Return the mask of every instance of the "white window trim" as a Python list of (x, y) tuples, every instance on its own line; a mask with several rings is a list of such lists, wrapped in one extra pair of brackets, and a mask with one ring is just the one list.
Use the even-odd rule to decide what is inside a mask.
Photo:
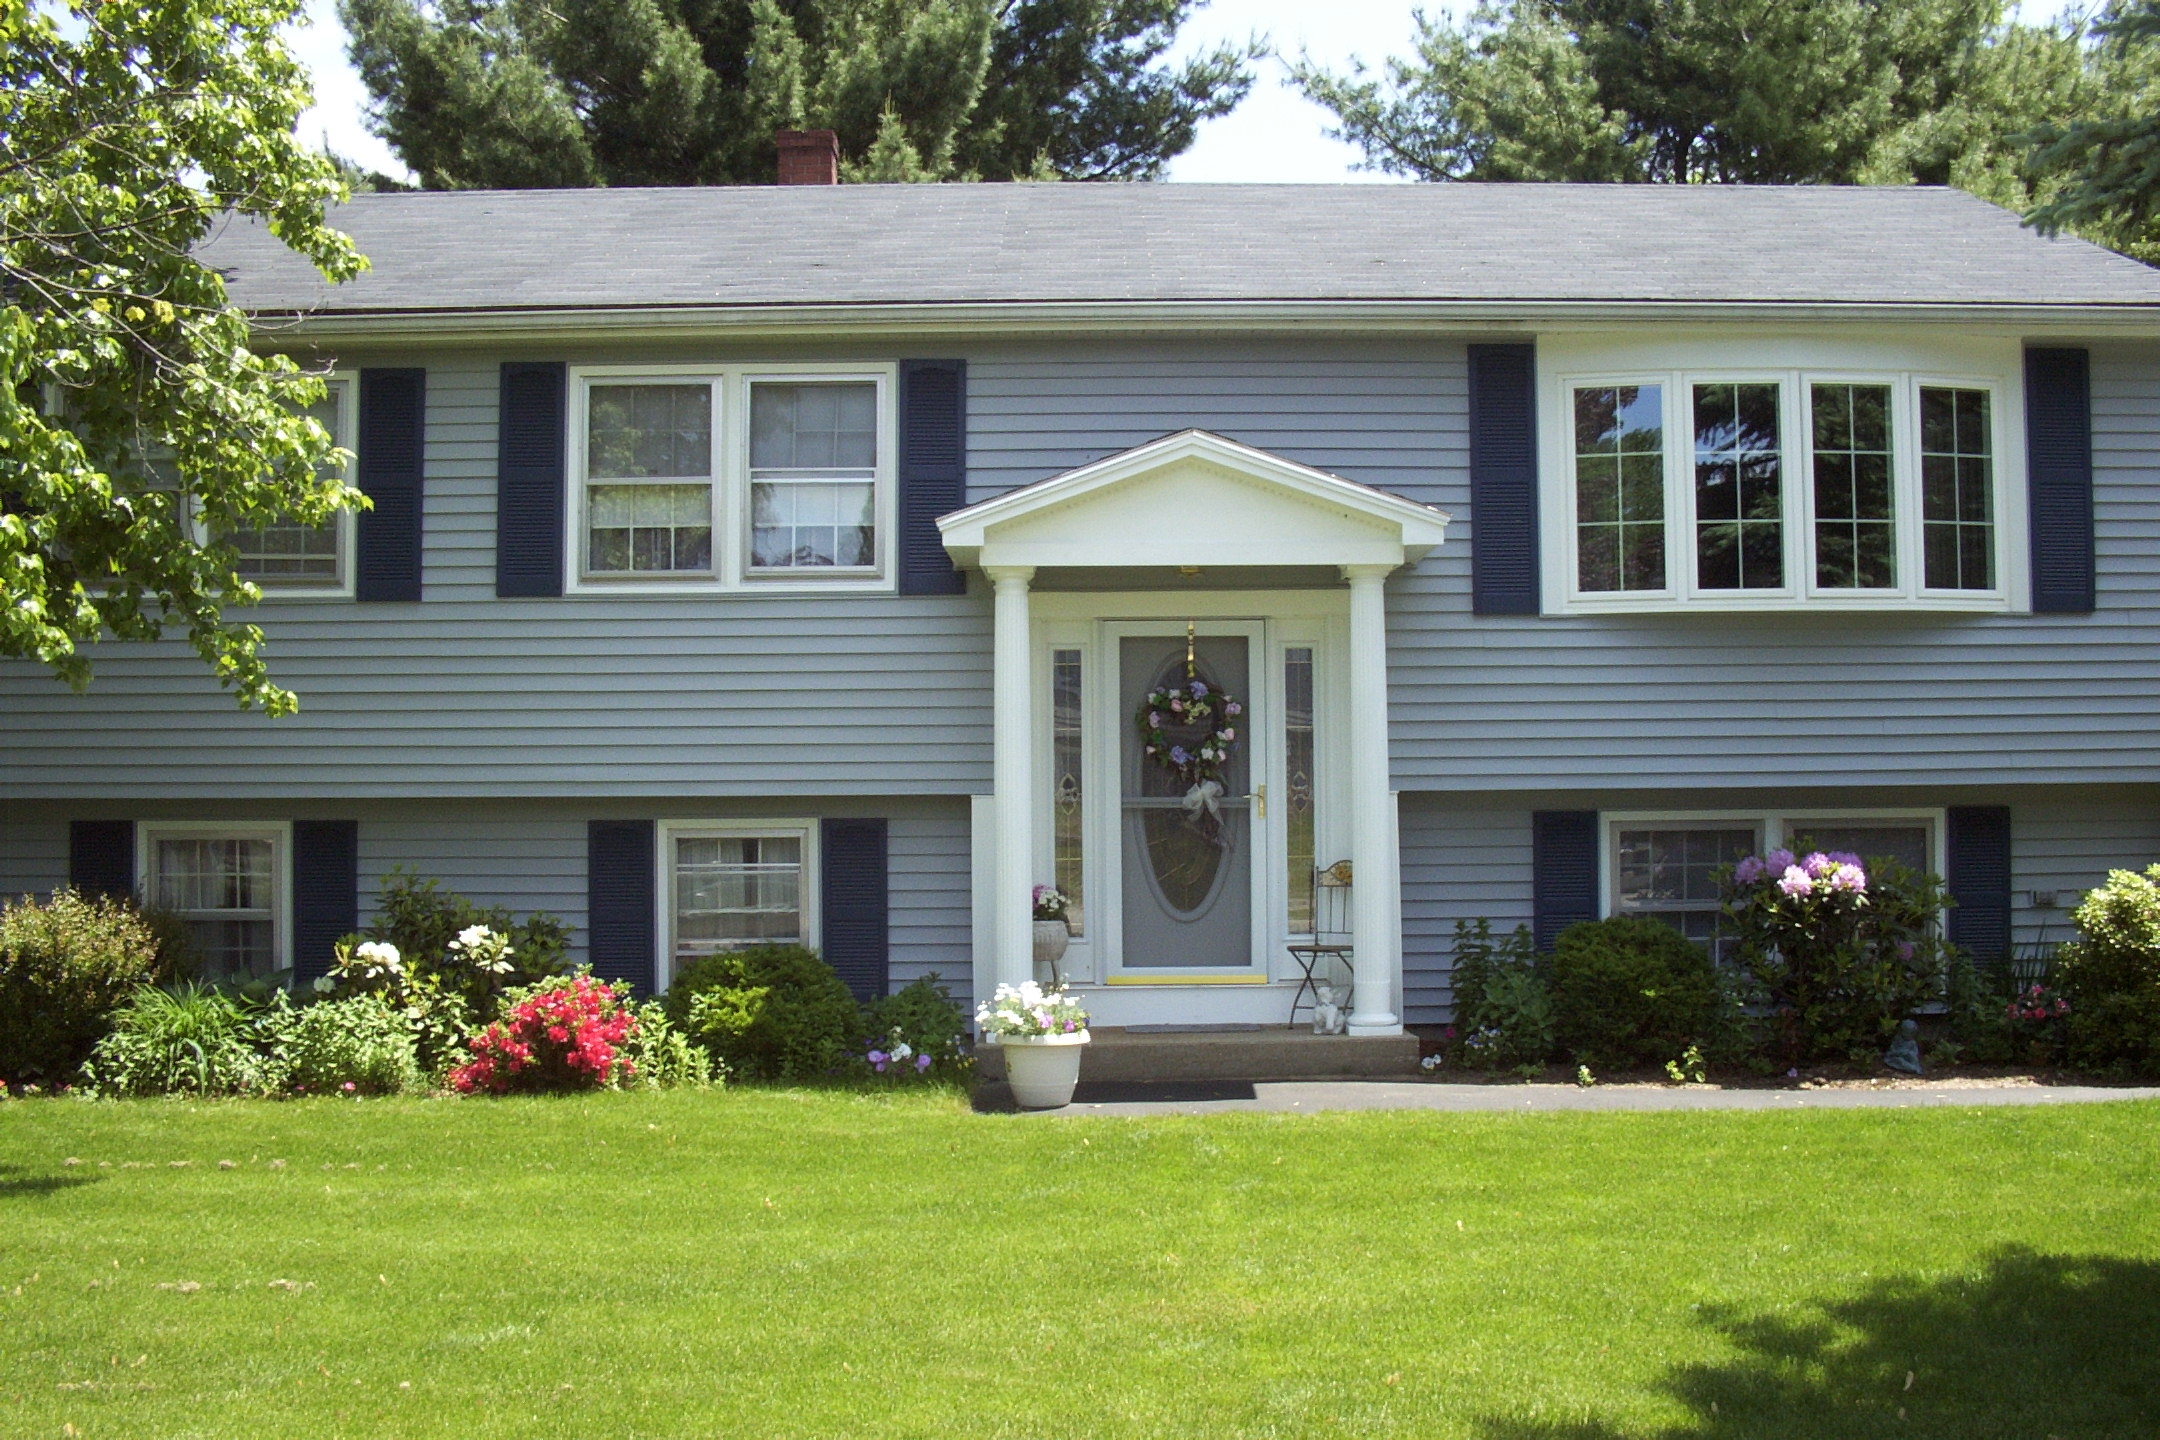
[[(264, 603), (352, 601), (356, 598), (356, 511), (346, 508), (333, 517), (337, 550), (337, 582), (333, 585), (293, 583), (276, 579), (250, 578), (250, 582), (262, 590)], [(334, 443), (349, 454), (341, 478), (346, 485), (357, 488), (357, 413), (359, 394), (358, 373), (350, 370), (333, 370), (324, 377), (327, 384), (340, 390), (338, 433), (333, 436)], [(192, 517), (192, 529), (198, 544), (210, 543), (209, 529), (199, 516)]]
[[(1682, 365), (1564, 368), (1548, 376), (1542, 388), (1541, 481), (1544, 552), (1551, 557), (1543, 587), (1547, 614), (1833, 610), (1998, 613), (2029, 609), (2022, 391), (2007, 375), (1961, 370), (1820, 364), (1777, 367), (1738, 363), (1718, 366)], [(1705, 590), (1696, 583), (1692, 391), (1698, 383), (1779, 383), (1786, 587), (1772, 591)], [(1581, 590), (1573, 423), (1574, 391), (1620, 385), (1663, 387), (1666, 586), (1658, 591), (1588, 592)], [(1815, 586), (1812, 426), (1807, 397), (1814, 383), (1889, 385), (1893, 391), (1893, 500), (1900, 585), (1891, 591), (1830, 589)], [(1919, 394), (1922, 388), (1976, 389), (1989, 393), (1994, 480), (1995, 588), (1988, 591), (1940, 590), (1923, 586)]]
[(1739, 809), (1600, 811), (1599, 848), (1599, 914), (1607, 919), (1617, 914), (1617, 834), (1623, 829), (1660, 828), (1680, 829), (1746, 825), (1755, 826), (1759, 854), (1788, 844), (1794, 834), (1812, 824), (1847, 823), (1858, 825), (1926, 824), (1930, 829), (1930, 871), (1940, 877), (1947, 873), (1947, 810), (1942, 807), (1811, 807), (1773, 810)]
[[(565, 594), (577, 596), (742, 593), (786, 595), (897, 592), (897, 364), (834, 363), (574, 366), (569, 370), (565, 504)], [(707, 384), (713, 387), (713, 570), (675, 575), (587, 573), (588, 391), (593, 384), (620, 384), (628, 380), (662, 384)], [(750, 565), (749, 397), (751, 384), (792, 382), (870, 382), (877, 387), (879, 454), (874, 481), (877, 565), (872, 569), (754, 571)]]
[(802, 818), (747, 819), (663, 820), (656, 826), (655, 992), (663, 992), (672, 984), (676, 961), (675, 913), (676, 889), (675, 841), (686, 838), (795, 838), (800, 844), (802, 875), (800, 901), (802, 932), (801, 944), (822, 954), (820, 821)]
[(274, 892), (272, 902), (274, 972), (292, 969), (292, 824), (288, 821), (158, 821), (137, 821), (135, 839), (135, 872), (140, 896), (145, 904), (157, 905), (155, 858), (158, 839), (270, 839), (273, 845), (272, 872)]

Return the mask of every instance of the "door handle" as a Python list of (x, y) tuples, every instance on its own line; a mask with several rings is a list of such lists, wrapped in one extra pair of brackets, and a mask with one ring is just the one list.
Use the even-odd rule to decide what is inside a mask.
[(1266, 800), (1266, 786), (1264, 783), (1257, 786), (1254, 792), (1244, 798), (1254, 801), (1256, 809), (1256, 818), (1265, 819), (1267, 815)]

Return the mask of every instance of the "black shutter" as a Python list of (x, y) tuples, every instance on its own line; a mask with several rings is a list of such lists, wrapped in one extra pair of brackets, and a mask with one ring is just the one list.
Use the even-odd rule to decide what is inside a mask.
[(1594, 811), (1541, 811), (1533, 813), (1533, 934), (1536, 948), (1541, 954), (1551, 951), (1560, 933), (1577, 922), (1598, 919), (1599, 875), (1598, 813)]
[(560, 363), (508, 363), (500, 367), (497, 515), (497, 592), (499, 597), (556, 597), (563, 593), (563, 536), (565, 465), (566, 366)]
[(363, 369), (360, 374), (357, 453), (358, 487), (370, 497), (373, 507), (357, 516), (357, 598), (361, 601), (418, 601), (422, 594), (422, 514), (426, 373), (424, 369)]
[(1963, 806), (1948, 809), (1946, 842), (1947, 888), (1954, 903), (1948, 917), (1948, 938), (1982, 964), (2008, 960), (2011, 949), (2011, 815), (2007, 806)]
[(821, 825), (821, 922), (824, 957), (860, 1001), (872, 1001), (887, 994), (889, 979), (889, 941), (887, 823), (884, 819), (825, 819)]
[(1473, 613), (1493, 615), (1535, 615), (1541, 611), (1536, 443), (1535, 346), (1512, 344), (1468, 346)]
[(588, 955), (593, 972), (605, 980), (630, 982), (641, 997), (652, 992), (655, 980), (655, 824), (650, 820), (595, 821), (588, 825)]
[(944, 549), (936, 522), (939, 517), (964, 507), (966, 448), (966, 368), (963, 360), (915, 360), (901, 363), (899, 399), (899, 532), (897, 548), (900, 594), (965, 594), (966, 580)]
[(107, 895), (122, 898), (132, 897), (135, 890), (135, 824), (130, 821), (71, 821), (69, 829), (69, 885), (86, 896)]
[(329, 971), (335, 941), (359, 929), (358, 824), (351, 820), (322, 821), (295, 821), (292, 828), (293, 934), (292, 956), (295, 985), (304, 984)]
[(2092, 447), (2088, 355), (2083, 349), (2031, 349), (2025, 353), (2026, 406), (2033, 610), (2037, 613), (2089, 614), (2095, 609), (2095, 578)]

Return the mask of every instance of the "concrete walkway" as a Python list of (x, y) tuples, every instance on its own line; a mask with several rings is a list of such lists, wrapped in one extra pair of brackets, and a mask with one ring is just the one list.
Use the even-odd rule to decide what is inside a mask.
[[(1134, 1116), (1244, 1112), (1289, 1113), (1359, 1110), (1422, 1110), (1446, 1112), (1784, 1110), (2042, 1105), (2160, 1098), (2160, 1087), (2049, 1086), (2027, 1083), (1898, 1081), (1872, 1085), (1766, 1089), (1624, 1085), (1589, 1087), (1547, 1084), (1456, 1084), (1412, 1081), (1326, 1080), (1137, 1085), (1083, 1085), (1072, 1106), (1043, 1114), (1063, 1116)], [(983, 1085), (975, 1098), (979, 1110), (1005, 1111), (1014, 1108), (1004, 1085)]]

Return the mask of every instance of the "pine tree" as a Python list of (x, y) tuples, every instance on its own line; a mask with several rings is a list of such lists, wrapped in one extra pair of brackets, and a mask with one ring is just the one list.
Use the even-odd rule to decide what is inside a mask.
[(833, 128), (838, 134), (849, 180), (1151, 178), (1191, 143), (1200, 121), (1229, 112), (1247, 93), (1258, 45), (1224, 46), (1176, 66), (1162, 60), (1194, 0), (339, 0), (353, 59), (373, 98), (373, 126), (428, 188), (767, 183), (775, 178), (774, 132), (783, 128)]
[(1307, 94), (1337, 115), (1336, 133), (1362, 147), (1372, 167), (1419, 178), (1788, 183), (1967, 183), (2011, 204), (2030, 198), (2037, 177), (2024, 165), (2024, 133), (2065, 106), (2087, 104), (2091, 85), (2075, 27), (2005, 25), (1996, 0), (1489, 0), (1462, 26), (1420, 17), (1416, 59), (1389, 61), (1383, 74), (1335, 74), (1304, 60), (1292, 72)]

